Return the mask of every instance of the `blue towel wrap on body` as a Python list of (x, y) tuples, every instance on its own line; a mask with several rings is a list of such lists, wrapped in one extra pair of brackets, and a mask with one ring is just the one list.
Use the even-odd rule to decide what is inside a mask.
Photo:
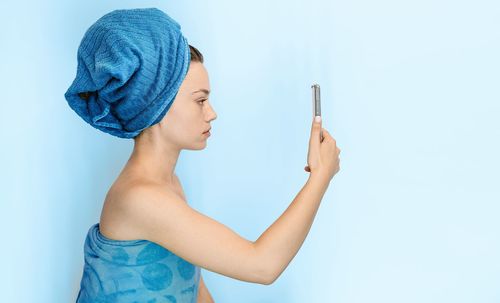
[(196, 303), (200, 276), (200, 267), (194, 265), (174, 254), (165, 248), (153, 242), (146, 240), (116, 240), (110, 239), (101, 234), (99, 228), (99, 223), (95, 223), (89, 230), (84, 245), (84, 268), (76, 303), (126, 303), (136, 302), (141, 303), (158, 303), (162, 302), (175, 303)]

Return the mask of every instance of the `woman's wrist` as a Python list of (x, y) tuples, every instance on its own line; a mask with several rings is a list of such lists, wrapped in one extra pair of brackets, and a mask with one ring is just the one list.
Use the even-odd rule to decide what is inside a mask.
[(329, 184), (331, 180), (331, 177), (327, 174), (323, 173), (320, 171), (314, 171), (316, 172), (311, 172), (309, 176), (309, 180), (311, 180), (311, 182), (317, 182)]
[(325, 193), (329, 185), (331, 180), (330, 176), (317, 172), (315, 173), (311, 173), (306, 183), (306, 184), (310, 184), (313, 188), (315, 188), (321, 192), (321, 197)]

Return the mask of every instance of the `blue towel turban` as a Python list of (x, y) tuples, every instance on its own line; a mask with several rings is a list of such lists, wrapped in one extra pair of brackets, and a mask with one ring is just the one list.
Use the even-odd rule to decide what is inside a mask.
[(140, 8), (115, 10), (99, 18), (86, 32), (80, 44), (77, 54), (77, 75), (65, 94), (68, 104), (78, 115), (95, 128), (121, 138), (132, 138), (138, 135), (142, 130), (159, 122), (166, 114), (177, 94), (179, 88), (187, 73), (191, 59), (189, 45), (186, 38), (182, 35), (180, 25), (172, 18), (157, 8)]

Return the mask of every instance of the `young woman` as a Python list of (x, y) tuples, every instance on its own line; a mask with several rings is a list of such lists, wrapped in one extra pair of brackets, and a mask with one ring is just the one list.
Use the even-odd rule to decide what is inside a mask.
[[(172, 85), (173, 93), (167, 109), (157, 104), (147, 104), (136, 111), (137, 101), (131, 101), (129, 109), (121, 112), (117, 102), (109, 102), (109, 107), (100, 107), (101, 111), (83, 110), (77, 106), (77, 102), (88, 101), (111, 100), (113, 96), (124, 102), (123, 95), (106, 94), (109, 90), (110, 80), (102, 81), (103, 86), (97, 89), (85, 89), (74, 83), (66, 95), (69, 103), (85, 120), (95, 127), (116, 136), (134, 139), (134, 148), (129, 160), (107, 193), (99, 222), (91, 227), (85, 242), (85, 266), (77, 302), (214, 302), (200, 275), (200, 267), (238, 280), (269, 285), (277, 279), (297, 253), (309, 231), (323, 196), (332, 178), (339, 170), (339, 149), (334, 138), (321, 125), (321, 121), (312, 121), (306, 170), (310, 174), (308, 180), (283, 214), (255, 241), (245, 239), (226, 226), (190, 207), (186, 200), (181, 183), (174, 170), (181, 150), (200, 150), (204, 148), (210, 135), (211, 122), (217, 117), (209, 101), (210, 88), (208, 74), (203, 64), (203, 56), (195, 47), (186, 44), (189, 54), (174, 54), (170, 57), (189, 57), (185, 73), (178, 77), (178, 86)], [(131, 121), (135, 112), (147, 125), (135, 129), (123, 121)], [(155, 105), (163, 115), (144, 118), (144, 113)], [(137, 9), (133, 17), (127, 15), (126, 20), (146, 18), (146, 9)], [(173, 22), (157, 9), (147, 13), (163, 16), (161, 20)], [(117, 116), (108, 118), (106, 123), (96, 124), (110, 113)], [(178, 49), (185, 41), (180, 39), (173, 49)], [(119, 10), (123, 16), (133, 11)], [(128, 89), (125, 81), (121, 81), (122, 89)], [(118, 121), (123, 124), (113, 125), (110, 121)], [(319, 139), (322, 130), (323, 140)], [(117, 45), (108, 41), (108, 45)]]

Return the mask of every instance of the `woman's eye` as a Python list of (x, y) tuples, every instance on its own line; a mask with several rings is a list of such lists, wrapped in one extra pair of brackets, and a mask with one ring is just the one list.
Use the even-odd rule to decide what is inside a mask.
[(200, 103), (201, 102), (202, 103), (206, 101), (208, 99), (204, 99), (197, 102)]

